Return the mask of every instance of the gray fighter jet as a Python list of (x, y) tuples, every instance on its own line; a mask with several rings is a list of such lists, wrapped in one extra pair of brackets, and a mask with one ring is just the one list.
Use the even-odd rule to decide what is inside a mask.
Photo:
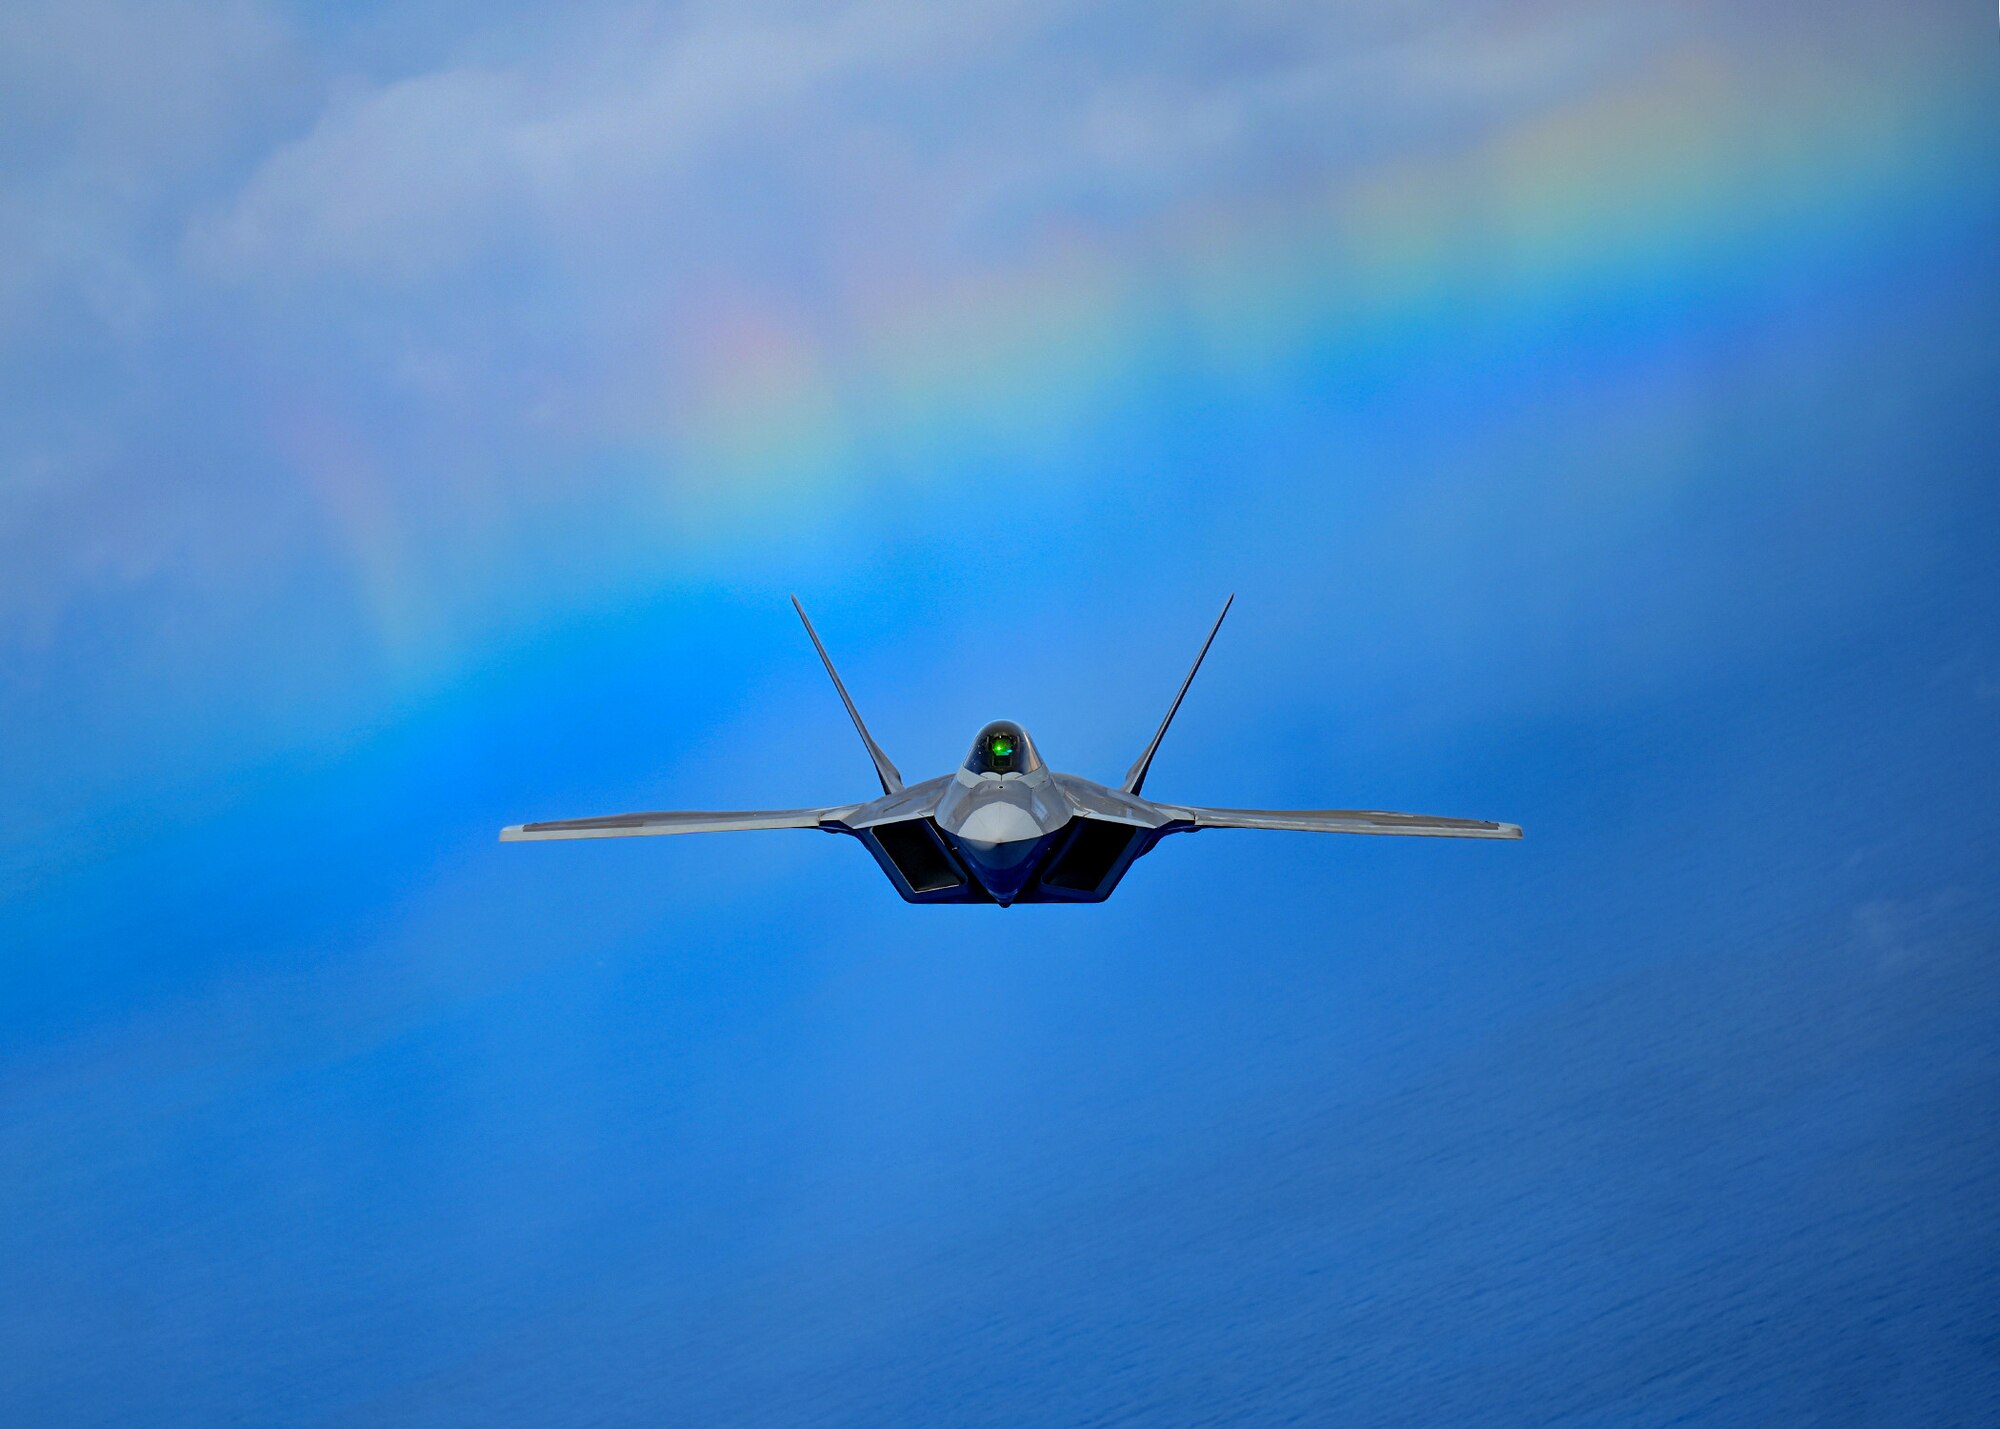
[(994, 721), (980, 730), (965, 763), (953, 773), (908, 786), (868, 730), (796, 596), (793, 604), (875, 766), (882, 797), (834, 807), (770, 811), (656, 812), (520, 824), (503, 829), (501, 840), (572, 839), (803, 828), (853, 836), (864, 844), (905, 900), (914, 903), (1091, 903), (1107, 899), (1133, 863), (1169, 834), (1224, 828), (1475, 838), (1519, 838), (1519, 825), (1376, 811), (1227, 809), (1163, 803), (1140, 796), (1154, 756), (1234, 598), (1222, 610), (1154, 736), (1115, 789), (1081, 777), (1050, 771), (1024, 729), (1009, 721)]

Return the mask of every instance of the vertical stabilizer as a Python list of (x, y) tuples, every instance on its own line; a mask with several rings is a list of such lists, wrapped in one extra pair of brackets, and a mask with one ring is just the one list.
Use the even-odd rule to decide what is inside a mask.
[(797, 597), (793, 595), (791, 600), (855, 727), (870, 756), (885, 794), (900, 793), (904, 786), (900, 773), (868, 732), (858, 710), (843, 684), (825, 648)]
[(1163, 721), (1141, 755), (1128, 771), (1122, 786), (1125, 792), (1135, 795), (1139, 794), (1158, 748), (1233, 602), (1233, 592), (1226, 600), (1223, 608), (1174, 699)]

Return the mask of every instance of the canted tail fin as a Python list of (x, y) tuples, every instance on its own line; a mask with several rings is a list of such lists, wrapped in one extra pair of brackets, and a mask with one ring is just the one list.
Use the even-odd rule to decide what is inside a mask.
[(900, 793), (904, 787), (901, 774), (869, 733), (855, 704), (849, 695), (826, 650), (797, 597), (793, 594), (791, 601), (801, 620), (858, 733), (870, 756), (885, 794)]
[(1136, 795), (1140, 793), (1157, 750), (1233, 602), (1233, 592), (1228, 598), (1161, 724), (1142, 754), (1127, 772), (1122, 787), (1125, 792)]

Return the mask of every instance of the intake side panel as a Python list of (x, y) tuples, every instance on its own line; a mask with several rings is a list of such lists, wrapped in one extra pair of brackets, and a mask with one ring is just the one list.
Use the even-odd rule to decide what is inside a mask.
[(1109, 820), (1078, 816), (1071, 821), (1066, 837), (1053, 849), (1037, 877), (1017, 902), (1101, 902), (1108, 898), (1133, 863), (1151, 849), (1161, 837), (1183, 825), (1150, 828)]
[(929, 818), (914, 818), (874, 824), (866, 828), (852, 831), (877, 860), (902, 898), (911, 903), (964, 903), (993, 901), (984, 888), (968, 873)]

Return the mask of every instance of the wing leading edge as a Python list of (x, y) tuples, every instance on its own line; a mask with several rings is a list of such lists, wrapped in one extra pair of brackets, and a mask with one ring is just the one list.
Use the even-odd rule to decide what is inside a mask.
[(806, 809), (757, 811), (669, 811), (634, 813), (588, 818), (524, 823), (504, 828), (500, 834), (501, 841), (519, 841), (643, 836), (793, 828), (818, 828), (854, 810), (854, 805)]
[(1522, 835), (1521, 827), (1515, 824), (1380, 811), (1346, 810), (1255, 810), (1178, 806), (1173, 811), (1187, 818), (1193, 828), (1236, 828), (1335, 833), (1473, 838), (1519, 839)]

